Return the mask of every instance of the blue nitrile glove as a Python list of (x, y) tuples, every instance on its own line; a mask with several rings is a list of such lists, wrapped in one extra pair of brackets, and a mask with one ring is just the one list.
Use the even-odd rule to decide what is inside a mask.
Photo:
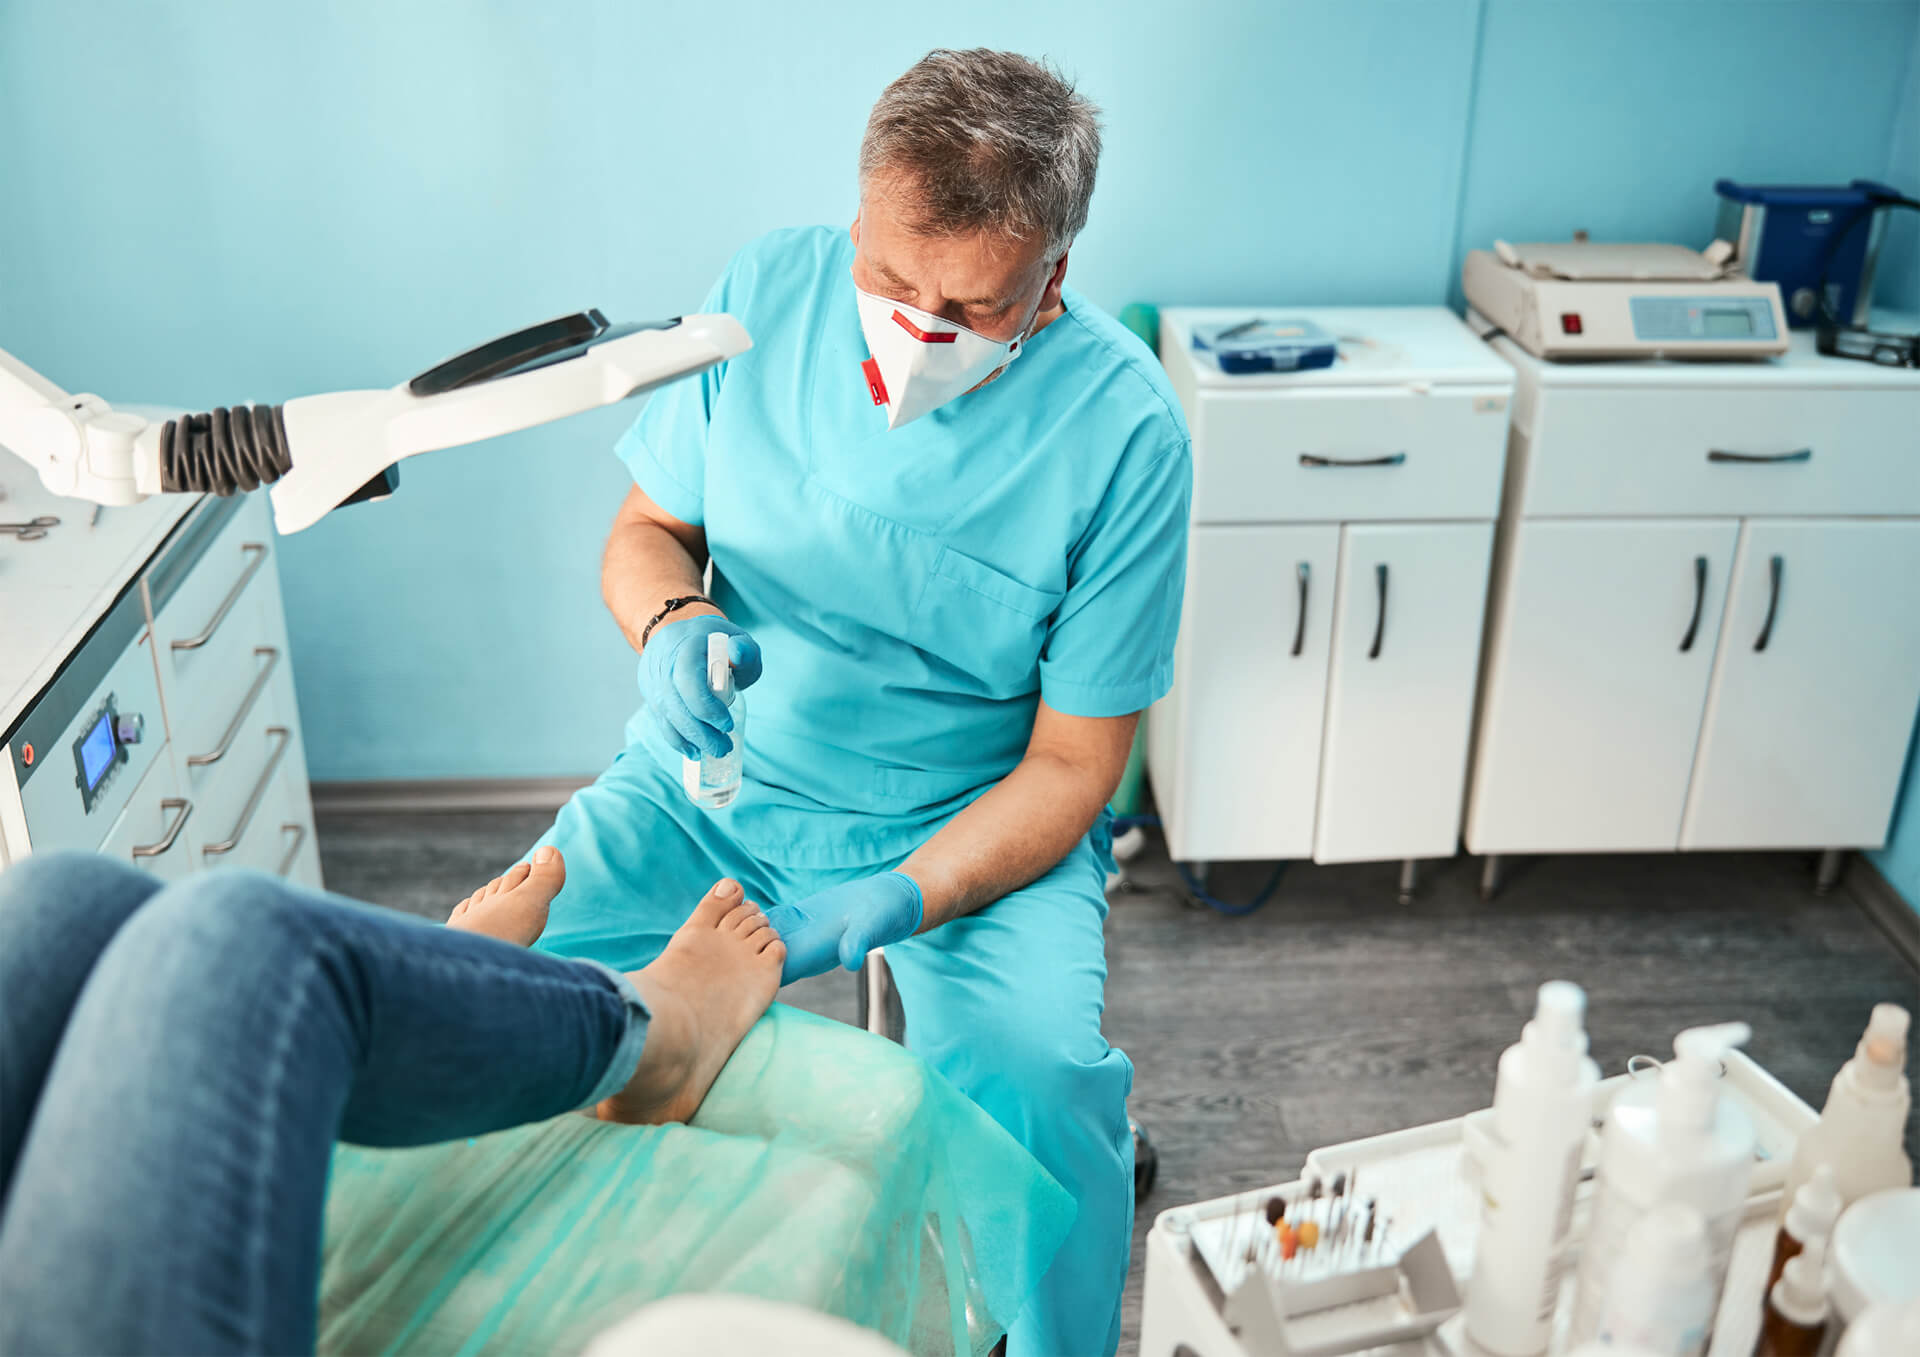
[(656, 628), (639, 658), (638, 682), (645, 705), (669, 746), (686, 758), (725, 757), (731, 750), (732, 718), (707, 681), (707, 636), (716, 632), (727, 635), (735, 689), (746, 689), (763, 673), (760, 648), (747, 632), (720, 616), (708, 614), (669, 622)]
[(787, 946), (781, 984), (823, 973), (838, 964), (850, 971), (858, 971), (868, 950), (901, 941), (917, 932), (923, 917), (923, 895), (917, 883), (896, 870), (831, 887), (793, 905), (777, 905), (765, 911), (768, 920)]

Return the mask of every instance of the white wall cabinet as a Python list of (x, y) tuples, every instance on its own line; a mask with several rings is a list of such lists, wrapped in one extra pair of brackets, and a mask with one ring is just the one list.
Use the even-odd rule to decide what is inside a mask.
[(1451, 855), (1457, 841), (1512, 371), (1443, 308), (1265, 309), (1263, 315), (1308, 318), (1342, 339), (1340, 360), (1329, 370), (1230, 378), (1191, 346), (1193, 325), (1247, 318), (1249, 311), (1170, 310), (1162, 313), (1161, 349), (1194, 437), (1195, 491), (1184, 609), (1173, 691), (1148, 716), (1148, 766), (1172, 856), (1190, 863), (1248, 859), (1389, 860)]
[(1465, 834), (1474, 853), (1875, 847), (1884, 841), (1920, 695), (1920, 374), (1821, 357), (1803, 334), (1785, 359), (1763, 363), (1543, 364), (1503, 339), (1495, 345), (1518, 374)]

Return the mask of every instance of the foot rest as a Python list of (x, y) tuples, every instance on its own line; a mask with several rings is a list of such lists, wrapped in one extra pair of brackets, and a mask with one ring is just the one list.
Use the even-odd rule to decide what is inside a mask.
[(731, 1292), (796, 1303), (869, 1327), (916, 1353), (984, 1353), (1013, 1319), (1056, 1251), (1074, 1215), (1071, 1200), (1024, 1149), (915, 1055), (859, 1030), (776, 1004), (735, 1052), (691, 1127), (629, 1128), (571, 1115), (474, 1139), (406, 1150), (337, 1149), (327, 1209), (318, 1351), (324, 1353), (573, 1352), (638, 1307), (678, 1292)]

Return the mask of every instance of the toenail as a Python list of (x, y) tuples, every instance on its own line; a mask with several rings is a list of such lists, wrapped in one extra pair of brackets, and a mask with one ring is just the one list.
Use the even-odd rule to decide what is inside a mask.
[(731, 897), (740, 894), (740, 887), (738, 883), (726, 878), (716, 886), (715, 891), (717, 895)]
[(552, 861), (556, 851), (552, 845), (544, 845), (535, 853), (534, 862), (540, 865), (544, 865)]

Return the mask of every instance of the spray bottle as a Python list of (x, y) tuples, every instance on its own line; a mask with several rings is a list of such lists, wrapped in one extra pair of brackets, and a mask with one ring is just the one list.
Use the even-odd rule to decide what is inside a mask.
[(1583, 1028), (1585, 994), (1576, 984), (1554, 980), (1539, 987), (1535, 1015), (1499, 1060), (1493, 1104), (1493, 1148), (1482, 1178), (1482, 1215), (1475, 1267), (1466, 1302), (1465, 1325), (1470, 1339), (1499, 1357), (1532, 1357), (1547, 1350), (1563, 1267), (1563, 1257), (1598, 1073)]
[(735, 799), (741, 785), (745, 718), (744, 700), (734, 686), (726, 634), (715, 632), (708, 635), (707, 662), (707, 681), (713, 693), (728, 710), (732, 720), (729, 753), (720, 757), (683, 758), (683, 784), (689, 798), (697, 804), (710, 809), (725, 807)]
[(1901, 1144), (1911, 1100), (1909, 1081), (1903, 1073), (1911, 1014), (1897, 1003), (1876, 1004), (1855, 1053), (1834, 1078), (1818, 1123), (1799, 1139), (1787, 1182), (1786, 1200), (1790, 1201), (1822, 1162), (1832, 1166), (1835, 1185), (1844, 1204), (1882, 1190), (1912, 1186), (1913, 1167)]
[(1606, 1285), (1625, 1250), (1633, 1224), (1663, 1202), (1681, 1202), (1701, 1213), (1712, 1260), (1710, 1272), (1715, 1303), (1726, 1276), (1733, 1240), (1744, 1212), (1757, 1135), (1747, 1114), (1718, 1091), (1722, 1056), (1751, 1036), (1747, 1024), (1735, 1023), (1684, 1030), (1674, 1040), (1676, 1058), (1662, 1067), (1657, 1080), (1642, 1079), (1615, 1098), (1607, 1117), (1591, 1221), (1580, 1261), (1572, 1327), (1573, 1341), (1583, 1341), (1597, 1332)]

